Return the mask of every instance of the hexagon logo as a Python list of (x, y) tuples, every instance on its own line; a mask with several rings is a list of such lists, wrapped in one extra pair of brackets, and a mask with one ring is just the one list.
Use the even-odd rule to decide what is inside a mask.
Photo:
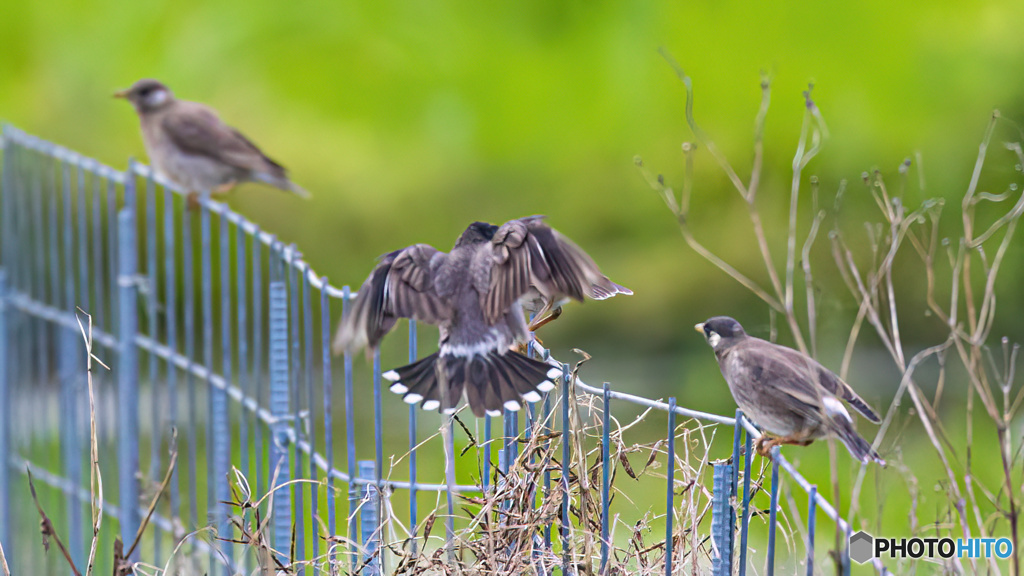
[(849, 554), (850, 558), (860, 564), (862, 564), (874, 558), (873, 547), (873, 537), (862, 530), (850, 536), (849, 543)]

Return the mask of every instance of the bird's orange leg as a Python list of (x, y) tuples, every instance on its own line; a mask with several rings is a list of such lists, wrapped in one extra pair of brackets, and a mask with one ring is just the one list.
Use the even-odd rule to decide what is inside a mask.
[(755, 447), (757, 452), (762, 456), (767, 457), (775, 446), (788, 445), (793, 445), (806, 446), (812, 443), (813, 439), (808, 438), (806, 434), (801, 432), (793, 435), (778, 437), (770, 437), (763, 435), (756, 440)]
[(194, 192), (189, 192), (186, 196), (186, 210), (189, 212), (198, 211), (200, 207), (199, 194), (200, 193), (192, 191)]
[(529, 326), (529, 331), (535, 331), (552, 321), (558, 318), (562, 313), (562, 307), (557, 307), (549, 313), (531, 323)]
[(211, 191), (211, 194), (221, 195), (229, 192), (238, 184), (237, 180), (231, 180), (219, 186)]

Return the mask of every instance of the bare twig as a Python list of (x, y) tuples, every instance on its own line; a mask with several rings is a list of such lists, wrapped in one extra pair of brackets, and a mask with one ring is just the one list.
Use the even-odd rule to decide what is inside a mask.
[(81, 576), (81, 573), (75, 565), (69, 552), (57, 533), (50, 518), (47, 516), (39, 502), (34, 484), (30, 467), (26, 466), (26, 471), (30, 490), (32, 498), (38, 513), (41, 519), (40, 527), (42, 535), (44, 550), (48, 551), (50, 538), (54, 541), (75, 576)]

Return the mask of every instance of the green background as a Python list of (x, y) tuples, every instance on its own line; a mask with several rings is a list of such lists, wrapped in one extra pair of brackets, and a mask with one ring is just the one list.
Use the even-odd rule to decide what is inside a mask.
[[(771, 73), (775, 88), (767, 125), (765, 186), (761, 196), (769, 228), (780, 223), (788, 199), (789, 169), (803, 111), (801, 92), (810, 81), (832, 134), (823, 153), (807, 170), (822, 177), (824, 194), (831, 194), (843, 177), (856, 183), (862, 171), (877, 167), (890, 174), (904, 158), (920, 151), (930, 194), (962, 195), (990, 110), (1017, 118), (1023, 91), (1024, 5), (1017, 3), (894, 5), (886, 2), (830, 5), (782, 3), (550, 2), (486, 5), (474, 2), (275, 3), (139, 2), (6, 2), (0, 28), (0, 109), (4, 118), (27, 130), (119, 167), (145, 155), (133, 110), (109, 95), (142, 77), (161, 78), (181, 97), (208, 103), (291, 170), (293, 178), (316, 195), (309, 203), (257, 185), (243, 186), (230, 199), (231, 205), (288, 242), (296, 242), (317, 271), (339, 283), (360, 284), (379, 254), (420, 241), (447, 249), (469, 221), (496, 222), (539, 212), (593, 255), (610, 277), (636, 290), (636, 298), (573, 307), (549, 333), (554, 348), (598, 348), (617, 338), (633, 352), (667, 354), (703, 345), (688, 328), (714, 313), (729, 313), (748, 325), (768, 322), (763, 306), (685, 248), (672, 219), (632, 167), (637, 153), (676, 185), (681, 175), (680, 143), (691, 138), (683, 118), (683, 88), (656, 49), (665, 46), (695, 80), (697, 119), (744, 175), (749, 165), (760, 70)], [(702, 239), (757, 278), (764, 278), (738, 199), (706, 154), (697, 154), (697, 196), (722, 207), (694, 214)]]
[[(697, 119), (745, 179), (749, 173), (761, 70), (774, 81), (765, 137), (766, 163), (760, 200), (777, 264), (784, 261), (784, 228), (793, 155), (804, 111), (803, 91), (812, 82), (814, 99), (827, 121), (831, 137), (804, 175), (819, 175), (823, 206), (828, 206), (841, 180), (850, 181), (850, 211), (872, 221), (879, 220), (859, 175), (875, 168), (896, 183), (898, 163), (919, 153), (923, 163), (913, 168), (908, 204), (930, 195), (950, 198), (944, 219), (954, 222), (992, 108), (1014, 121), (1024, 115), (1024, 4), (1017, 2), (844, 3), (746, 2), (363, 2), (278, 3), (180, 1), (18, 2), (0, 1), (0, 118), (121, 169), (130, 157), (145, 159), (136, 116), (110, 94), (142, 77), (158, 77), (184, 98), (208, 103), (281, 163), (315, 196), (309, 202), (257, 185), (244, 185), (227, 199), (233, 208), (300, 248), (313, 267), (337, 285), (361, 283), (379, 254), (422, 241), (446, 250), (469, 221), (497, 222), (538, 212), (589, 252), (611, 278), (635, 290), (635, 297), (572, 306), (542, 336), (559, 357), (570, 360), (576, 346), (596, 355), (582, 375), (589, 383), (611, 380), (617, 389), (652, 396), (676, 395), (691, 408), (728, 413), (734, 407), (705, 343), (690, 327), (711, 315), (732, 314), (756, 335), (768, 335), (766, 306), (687, 248), (670, 213), (633, 167), (635, 154), (676, 188), (682, 183), (681, 143), (692, 139), (683, 117), (684, 89), (657, 49), (666, 48), (694, 79)], [(704, 149), (697, 151), (693, 222), (701, 241), (764, 285), (768, 285), (741, 201)], [(814, 253), (821, 286), (821, 359), (837, 369), (856, 304), (841, 287), (823, 236)], [(870, 335), (854, 359), (850, 380), (876, 406), (887, 407), (897, 376)], [(897, 277), (904, 337), (914, 350), (941, 340), (935, 320), (924, 315), (922, 274)], [(1003, 291), (995, 334), (1021, 339), (1019, 287), (1024, 251), (1011, 251), (997, 290)], [(1020, 136), (1007, 123), (998, 131), (983, 189), (999, 193), (1016, 178), (1013, 160), (1000, 143)], [(909, 446), (925, 441), (919, 425), (902, 436)], [(947, 391), (955, 399), (967, 390), (962, 375)], [(995, 474), (998, 464), (981, 449), (980, 465)], [(963, 411), (954, 403), (947, 403), (953, 430)], [(919, 465), (923, 485), (942, 474)]]

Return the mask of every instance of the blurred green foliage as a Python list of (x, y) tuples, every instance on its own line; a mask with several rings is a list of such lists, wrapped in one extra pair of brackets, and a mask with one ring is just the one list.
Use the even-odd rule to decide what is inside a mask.
[[(859, 175), (876, 168), (896, 182), (899, 162), (919, 156), (926, 194), (949, 198), (943, 220), (954, 222), (992, 108), (1012, 120), (1024, 116), (1024, 3), (1011, 1), (902, 3), (882, 2), (585, 2), (529, 0), (515, 3), (392, 1), (367, 2), (31, 1), (0, 0), (0, 118), (122, 169), (129, 157), (146, 157), (131, 108), (110, 95), (141, 77), (159, 77), (182, 98), (206, 102), (283, 164), (316, 197), (308, 203), (261, 186), (246, 185), (228, 199), (233, 207), (302, 250), (307, 260), (336, 284), (360, 284), (379, 254), (420, 241), (449, 248), (466, 224), (477, 219), (498, 222), (540, 212), (593, 256), (609, 276), (636, 291), (635, 297), (573, 306), (541, 335), (561, 359), (572, 360), (574, 346), (596, 354), (582, 374), (591, 384), (608, 379), (619, 389), (651, 395), (679, 395), (681, 404), (724, 414), (735, 409), (713, 359), (691, 325), (715, 314), (733, 314), (757, 336), (769, 332), (766, 306), (684, 246), (673, 217), (632, 166), (636, 154), (676, 188), (682, 183), (681, 143), (693, 138), (684, 122), (684, 88), (657, 51), (664, 46), (695, 82), (697, 120), (744, 177), (749, 173), (761, 70), (772, 76), (773, 97), (765, 134), (765, 173), (759, 198), (777, 264), (784, 262), (784, 229), (793, 158), (808, 84), (829, 125), (830, 139), (804, 175), (819, 175), (823, 206), (829, 207), (841, 180), (849, 180), (849, 205), (856, 215), (878, 220)], [(705, 150), (697, 150), (693, 226), (701, 240), (756, 280), (768, 285), (742, 202)], [(824, 237), (816, 261), (822, 286), (822, 359), (836, 369), (856, 307), (836, 276)], [(877, 407), (885, 407), (898, 381), (868, 333), (850, 379)], [(924, 276), (916, 272), (899, 279), (898, 293), (915, 303), (901, 310), (901, 329), (914, 345), (934, 345), (934, 321), (923, 313)], [(1024, 271), (1024, 251), (1017, 249), (1003, 269), (998, 334), (1024, 339), (1019, 320), (1024, 301), (1015, 295)], [(898, 439), (926, 490), (944, 480), (919, 428)], [(1005, 124), (989, 161), (993, 193), (1020, 177), (999, 140), (1021, 137)], [(904, 505), (888, 507), (885, 525), (902, 527), (907, 509)], [(821, 463), (827, 449), (821, 443), (798, 456)], [(827, 484), (826, 468), (807, 466), (813, 481)], [(923, 198), (918, 181), (909, 186), (908, 202)], [(957, 378), (947, 394), (965, 394), (965, 379)], [(944, 514), (945, 499), (937, 493), (936, 513)], [(962, 439), (960, 414), (950, 427)], [(805, 195), (803, 227), (811, 210)], [(999, 472), (983, 465), (982, 476)]]
[[(929, 194), (959, 197), (966, 185), (982, 132), (992, 107), (1016, 118), (1024, 92), (1024, 37), (1018, 32), (1024, 9), (1020, 2), (846, 3), (523, 2), (512, 4), (413, 1), (288, 3), (160, 1), (4, 2), (0, 28), (0, 116), (26, 129), (122, 168), (129, 156), (145, 157), (134, 113), (110, 94), (143, 76), (165, 80), (181, 97), (208, 103), (285, 165), (316, 197), (309, 203), (251, 184), (230, 197), (232, 206), (301, 249), (316, 269), (337, 284), (360, 284), (379, 254), (419, 241), (447, 249), (467, 223), (540, 213), (591, 253), (612, 278), (634, 289), (637, 296), (574, 307), (545, 332), (545, 342), (566, 357), (573, 346), (599, 353), (592, 366), (614, 374), (633, 352), (653, 361), (644, 377), (627, 377), (635, 385), (694, 371), (715, 378), (713, 361), (689, 326), (713, 314), (732, 314), (763, 336), (769, 320), (763, 305), (686, 248), (669, 213), (632, 167), (635, 154), (677, 186), (682, 174), (680, 143), (692, 138), (683, 119), (684, 88), (656, 50), (663, 45), (686, 69), (695, 82), (697, 119), (744, 175), (749, 169), (761, 69), (773, 77), (773, 101), (767, 124), (765, 181), (760, 197), (769, 229), (783, 230), (791, 163), (803, 111), (802, 90), (813, 81), (815, 99), (829, 123), (832, 138), (805, 174), (819, 174), (826, 206), (842, 178), (858, 184), (861, 172), (876, 167), (894, 175), (901, 160), (920, 151)], [(700, 238), (761, 282), (765, 277), (739, 199), (707, 154), (698, 150), (694, 216)], [(821, 304), (847, 323), (823, 334), (823, 349), (838, 350), (854, 310), (852, 301), (839, 291)], [(923, 316), (913, 309), (906, 331), (928, 330)], [(680, 350), (699, 352), (699, 368), (685, 367)], [(920, 278), (913, 277), (906, 290), (920, 294)], [(833, 274), (826, 249), (821, 274)]]

